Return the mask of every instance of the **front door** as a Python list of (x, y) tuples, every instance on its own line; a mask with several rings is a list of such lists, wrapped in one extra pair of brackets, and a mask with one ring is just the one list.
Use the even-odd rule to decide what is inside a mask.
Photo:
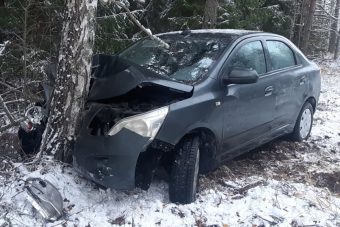
[(256, 70), (260, 77), (257, 83), (251, 84), (231, 84), (225, 86), (225, 95), (223, 101), (224, 120), (223, 127), (223, 151), (222, 160), (227, 159), (244, 152), (254, 147), (254, 144), (259, 143), (269, 134), (272, 129), (272, 122), (274, 118), (275, 106), (275, 89), (272, 78), (267, 74), (266, 58), (264, 52), (262, 40), (249, 39), (239, 43), (227, 60), (222, 73), (230, 73), (233, 68), (251, 69)]

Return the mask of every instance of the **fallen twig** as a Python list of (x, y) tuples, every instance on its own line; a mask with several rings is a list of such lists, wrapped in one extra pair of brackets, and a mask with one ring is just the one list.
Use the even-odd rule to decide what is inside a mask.
[(237, 190), (239, 194), (243, 194), (245, 193), (252, 188), (254, 188), (260, 185), (262, 185), (266, 182), (262, 180), (261, 180), (259, 181), (258, 181), (254, 183), (252, 183), (241, 188)]

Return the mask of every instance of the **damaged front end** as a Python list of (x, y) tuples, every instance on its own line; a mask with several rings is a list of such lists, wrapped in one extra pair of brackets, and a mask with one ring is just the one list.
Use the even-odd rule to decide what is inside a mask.
[(87, 105), (85, 111), (81, 130), (75, 145), (74, 154), (74, 160), (75, 164), (87, 177), (104, 186), (117, 189), (131, 189), (135, 187), (135, 177), (137, 162), (141, 154), (146, 152), (151, 142), (154, 141), (169, 111), (169, 104), (188, 98), (192, 95), (192, 86), (182, 84), (157, 77), (152, 72), (148, 72), (137, 66), (129, 64), (115, 56), (98, 55), (98, 66), (94, 73), (95, 77), (92, 82)]

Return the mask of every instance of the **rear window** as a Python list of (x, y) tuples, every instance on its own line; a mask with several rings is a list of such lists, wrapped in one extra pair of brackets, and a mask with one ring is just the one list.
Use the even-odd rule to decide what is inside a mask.
[(290, 47), (288, 46), (284, 43), (280, 41), (267, 41), (267, 45), (272, 65), (272, 70), (276, 70), (285, 68), (290, 67), (296, 65), (296, 62), (294, 54)]

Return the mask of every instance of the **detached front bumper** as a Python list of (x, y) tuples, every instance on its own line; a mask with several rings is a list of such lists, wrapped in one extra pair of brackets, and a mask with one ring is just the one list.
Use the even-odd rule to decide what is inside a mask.
[(92, 135), (88, 132), (82, 132), (75, 144), (73, 156), (74, 156), (74, 163), (83, 174), (88, 178), (104, 186), (123, 190), (135, 188), (135, 171), (138, 158), (140, 153), (144, 151), (149, 142), (149, 138), (143, 137), (133, 132), (123, 128), (120, 132), (113, 136), (96, 136)]

